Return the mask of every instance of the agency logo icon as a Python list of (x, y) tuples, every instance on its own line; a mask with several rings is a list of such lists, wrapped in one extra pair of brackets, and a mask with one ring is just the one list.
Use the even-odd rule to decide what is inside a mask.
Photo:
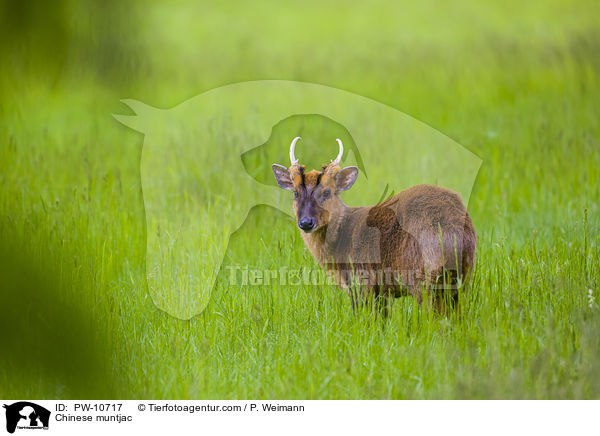
[[(360, 183), (344, 193), (344, 202), (350, 206), (373, 205), (409, 187), (424, 184), (441, 186), (458, 193), (467, 205), (482, 160), (444, 134), (398, 110), (369, 98), (331, 87), (303, 82), (268, 80), (233, 84), (207, 91), (169, 109), (159, 109), (135, 100), (122, 100), (135, 114), (113, 116), (121, 123), (145, 135), (139, 165), (146, 223), (146, 276), (149, 293), (158, 308), (178, 318), (189, 319), (205, 310), (224, 261), (230, 238), (244, 223), (251, 209), (259, 205), (268, 206), (293, 217), (291, 193), (279, 188), (273, 179), (272, 164), (289, 162), (288, 152), (292, 138), (303, 137), (297, 153), (309, 170), (318, 168), (339, 153), (336, 138), (343, 142), (344, 150), (338, 161), (344, 166), (355, 166), (360, 172)], [(382, 228), (366, 226), (362, 236), (375, 256), (381, 253)], [(390, 215), (394, 210), (375, 210), (380, 215)]]
[(51, 412), (45, 408), (32, 402), (21, 401), (8, 405), (2, 405), (6, 410), (6, 428), (9, 433), (14, 433), (16, 429), (48, 429)]

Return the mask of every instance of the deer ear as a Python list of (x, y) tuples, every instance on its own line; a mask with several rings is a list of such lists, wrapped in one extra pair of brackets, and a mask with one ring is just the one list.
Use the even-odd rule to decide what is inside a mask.
[(294, 191), (294, 187), (289, 169), (281, 165), (273, 164), (272, 167), (276, 182), (282, 188), (290, 191)]
[(335, 177), (337, 191), (345, 191), (351, 188), (355, 182), (357, 178), (358, 174), (358, 168), (354, 166), (350, 166), (339, 170)]

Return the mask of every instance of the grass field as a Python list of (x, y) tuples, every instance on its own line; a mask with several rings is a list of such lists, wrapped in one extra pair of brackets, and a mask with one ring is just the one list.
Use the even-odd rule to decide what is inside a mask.
[[(156, 2), (125, 5), (112, 1), (102, 8), (85, 3), (65, 1), (51, 11), (18, 9), (3, 1), (0, 79), (0, 346), (0, 398), (266, 398), (283, 399), (600, 398), (600, 5), (593, 1), (474, 2), (397, 4), (377, 2), (352, 7), (336, 2), (303, 2), (302, 9), (266, 2), (199, 5), (185, 1), (170, 9)], [(478, 155), (483, 161), (467, 206), (478, 234), (477, 263), (470, 294), (463, 296), (465, 316), (437, 317), (407, 299), (397, 300), (387, 320), (365, 311), (353, 317), (349, 300), (332, 286), (228, 286), (226, 265), (249, 265), (256, 269), (315, 268), (292, 219), (269, 207), (256, 207), (231, 240), (207, 309), (188, 321), (173, 317), (155, 307), (147, 289), (145, 268), (146, 226), (140, 172), (143, 136), (119, 124), (110, 114), (128, 112), (119, 100), (130, 97), (167, 109), (204, 91), (230, 83), (261, 79), (287, 79), (328, 85), (381, 101), (424, 122)]]

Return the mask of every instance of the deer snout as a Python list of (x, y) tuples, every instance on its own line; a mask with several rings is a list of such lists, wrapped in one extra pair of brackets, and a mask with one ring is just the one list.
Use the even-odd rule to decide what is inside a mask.
[(298, 224), (299, 228), (306, 232), (309, 232), (313, 230), (315, 226), (315, 220), (311, 217), (302, 217), (298, 222)]

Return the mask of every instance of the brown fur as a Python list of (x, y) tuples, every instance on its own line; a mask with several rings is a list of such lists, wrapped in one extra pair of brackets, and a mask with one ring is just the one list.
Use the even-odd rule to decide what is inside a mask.
[[(448, 291), (454, 300), (457, 295), (457, 284), (466, 280), (473, 268), (475, 258), (476, 236), (472, 222), (458, 194), (445, 188), (429, 185), (418, 185), (403, 191), (372, 207), (349, 207), (340, 200), (336, 187), (336, 176), (340, 169), (337, 165), (323, 166), (323, 170), (306, 172), (304, 166), (292, 166), (289, 170), (297, 196), (294, 201), (294, 209), (298, 220), (303, 216), (312, 216), (316, 221), (316, 229), (310, 233), (302, 232), (302, 236), (308, 249), (321, 266), (335, 273), (339, 285), (350, 291), (358, 280), (359, 296), (400, 296), (411, 294), (422, 304), (424, 291), (434, 299), (438, 308), (442, 311), (444, 291)], [(326, 190), (332, 191), (329, 198), (321, 197)]]

